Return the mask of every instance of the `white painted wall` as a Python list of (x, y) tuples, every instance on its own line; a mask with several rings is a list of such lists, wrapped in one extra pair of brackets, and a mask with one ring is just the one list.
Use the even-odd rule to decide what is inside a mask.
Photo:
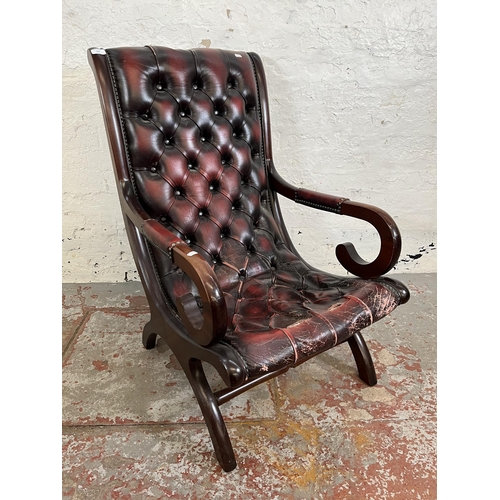
[[(123, 226), (95, 83), (86, 58), (86, 48), (154, 44), (187, 49), (201, 46), (252, 51), (261, 54), (268, 78), (275, 163), (284, 178), (297, 185), (380, 206), (394, 217), (403, 235), (403, 250), (397, 272), (436, 272), (436, 8), (434, 0), (320, 0), (254, 1), (64, 0), (63, 7), (63, 282), (115, 282), (138, 278)], [(346, 274), (336, 261), (333, 248), (340, 242), (352, 241), (367, 260), (378, 253), (378, 239), (370, 224), (306, 208), (284, 199), (282, 206), (295, 244), (309, 263), (337, 274)]]

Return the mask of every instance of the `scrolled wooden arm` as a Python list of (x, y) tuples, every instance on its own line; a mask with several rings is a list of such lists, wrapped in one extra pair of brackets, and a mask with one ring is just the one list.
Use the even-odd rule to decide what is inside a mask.
[(394, 267), (397, 262), (401, 252), (402, 242), (400, 232), (394, 220), (384, 211), (377, 207), (370, 205), (347, 200), (341, 204), (341, 215), (346, 215), (360, 219), (368, 222), (374, 226), (380, 236), (381, 244), (380, 250), (378, 255), (373, 262), (368, 262), (361, 258), (352, 243), (345, 243), (339, 244), (336, 248), (336, 254), (339, 261), (346, 270), (357, 276), (364, 278), (375, 278), (384, 275)]
[(315, 192), (305, 189), (298, 188), (290, 184), (281, 177), (270, 161), (269, 166), (269, 175), (270, 187), (280, 194), (296, 202), (310, 207), (343, 215), (347, 215), (368, 222), (374, 226), (380, 236), (381, 244), (379, 253), (373, 262), (368, 262), (361, 258), (352, 243), (341, 243), (336, 248), (336, 255), (341, 265), (349, 272), (359, 277), (366, 279), (379, 277), (391, 270), (399, 258), (401, 250), (401, 236), (395, 221), (386, 212), (375, 206), (351, 201), (346, 198)]
[[(179, 315), (192, 338), (202, 346), (206, 346), (222, 339), (227, 331), (227, 311), (224, 297), (215, 275), (209, 265), (198, 253), (194, 253), (191, 248), (184, 244), (172, 248), (172, 257), (174, 264), (184, 271), (197, 287), (203, 306), (203, 312), (201, 313), (192, 295), (177, 298), (176, 305)], [(192, 321), (197, 315), (201, 315), (200, 320)]]
[(150, 243), (171, 258), (174, 264), (180, 268), (193, 282), (197, 289), (202, 302), (203, 308), (201, 312), (195, 299), (191, 293), (176, 299), (176, 308), (184, 326), (192, 339), (202, 346), (206, 346), (219, 340), (225, 335), (227, 327), (227, 311), (224, 298), (216, 277), (211, 267), (197, 252), (193, 250), (182, 240), (177, 237), (157, 221), (153, 219), (143, 219), (133, 205), (127, 204), (126, 214)]

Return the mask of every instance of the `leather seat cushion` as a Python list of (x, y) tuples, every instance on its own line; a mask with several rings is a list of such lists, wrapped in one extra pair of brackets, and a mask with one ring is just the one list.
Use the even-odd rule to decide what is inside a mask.
[(238, 352), (245, 363), (249, 378), (296, 364), (345, 341), (355, 333), (388, 315), (400, 302), (405, 286), (392, 279), (366, 280), (339, 277), (308, 269), (300, 260), (293, 263), (283, 266), (278, 263), (275, 270), (267, 271), (258, 276), (243, 282), (238, 294), (225, 294), (227, 304), (234, 313), (224, 341)]

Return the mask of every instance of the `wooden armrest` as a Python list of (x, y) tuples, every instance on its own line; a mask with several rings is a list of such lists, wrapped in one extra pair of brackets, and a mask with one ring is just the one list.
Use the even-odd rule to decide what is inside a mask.
[(373, 262), (368, 262), (361, 258), (352, 243), (341, 243), (336, 248), (336, 255), (341, 265), (349, 272), (362, 278), (376, 278), (386, 273), (392, 269), (400, 256), (401, 248), (401, 235), (395, 222), (386, 212), (375, 206), (351, 201), (347, 198), (329, 195), (295, 187), (283, 179), (276, 171), (273, 164), (269, 162), (269, 177), (270, 187), (278, 193), (298, 203), (318, 209), (352, 217), (366, 221), (373, 225), (379, 234), (381, 241), (380, 252)]
[(186, 329), (191, 337), (202, 346), (206, 346), (223, 338), (227, 328), (227, 310), (224, 298), (216, 277), (212, 269), (202, 256), (192, 249), (183, 241), (178, 238), (157, 221), (152, 218), (143, 222), (142, 232), (147, 239), (160, 250), (170, 256), (174, 264), (180, 268), (193, 282), (198, 290), (203, 306), (201, 313), (193, 296), (189, 294), (176, 299), (176, 306), (180, 317)]
[(173, 263), (181, 269), (193, 282), (198, 290), (202, 302), (203, 308), (201, 312), (192, 293), (176, 299), (176, 307), (184, 326), (189, 334), (198, 344), (205, 346), (218, 341), (225, 335), (227, 328), (227, 311), (224, 298), (216, 277), (210, 265), (195, 251), (156, 220), (144, 217), (145, 213), (141, 209), (140, 213), (135, 203), (127, 203), (126, 198), (136, 201), (134, 197), (127, 197), (129, 186), (122, 186), (125, 212), (130, 219), (151, 244), (170, 257)]

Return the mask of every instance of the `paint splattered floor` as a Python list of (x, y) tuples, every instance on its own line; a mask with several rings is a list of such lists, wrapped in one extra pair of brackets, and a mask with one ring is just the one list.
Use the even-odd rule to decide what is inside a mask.
[[(161, 499), (165, 498), (216, 499), (394, 499), (436, 499), (436, 276), (432, 274), (406, 274), (399, 277), (412, 291), (411, 301), (363, 332), (373, 356), (379, 379), (376, 387), (369, 387), (360, 381), (349, 347), (345, 344), (320, 355), (283, 375), (251, 390), (222, 406), (239, 467), (230, 473), (224, 473), (216, 461), (209, 436), (190, 388), (176, 360), (162, 340), (151, 352), (142, 347), (141, 330), (148, 318), (148, 306), (139, 283), (75, 285), (63, 284), (63, 499)], [(215, 386), (220, 382), (210, 369), (209, 375)]]

